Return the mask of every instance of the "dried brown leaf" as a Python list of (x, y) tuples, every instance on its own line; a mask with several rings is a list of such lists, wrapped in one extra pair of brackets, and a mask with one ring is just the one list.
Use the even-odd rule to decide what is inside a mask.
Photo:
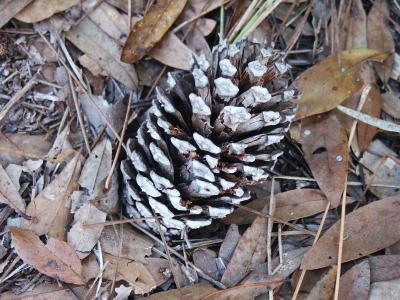
[(379, 76), (382, 81), (386, 82), (389, 80), (394, 61), (395, 44), (392, 36), (390, 31), (388, 27), (389, 13), (387, 5), (385, 1), (376, 1), (368, 15), (367, 33), (368, 43), (368, 48), (375, 49), (386, 52), (391, 54), (385, 59), (384, 63), (376, 66), (378, 71)]
[(101, 246), (103, 251), (112, 255), (137, 261), (141, 262), (146, 263), (146, 256), (151, 256), (153, 243), (140, 234), (125, 225), (122, 232), (122, 237), (121, 250), (120, 247), (120, 240), (119, 236), (121, 232), (118, 226), (116, 229), (111, 226), (106, 226), (101, 235), (100, 240)]
[(32, 1), (33, 0), (21, 0), (17, 1), (13, 0), (4, 0), (0, 2), (0, 28), (2, 27), (20, 11)]
[(387, 53), (376, 50), (366, 49), (352, 49), (332, 54), (316, 65), (308, 69), (300, 75), (299, 88), (302, 94), (297, 111), (296, 118), (299, 119), (331, 110), (344, 101), (352, 93), (360, 89), (363, 84), (359, 77), (359, 71), (362, 63), (369, 60), (382, 61), (389, 55)]
[(361, 48), (367, 48), (367, 19), (365, 11), (363, 7), (362, 0), (355, 0), (350, 2), (351, 8), (349, 11), (350, 12), (349, 21), (348, 32), (346, 44), (346, 49)]
[(316, 284), (310, 292), (306, 299), (307, 300), (330, 300), (335, 286), (335, 282), (337, 270), (337, 266), (333, 266), (329, 271), (329, 272), (322, 277)]
[(79, 3), (79, 0), (35, 0), (18, 13), (15, 18), (23, 22), (28, 23), (34, 23), (46, 19), (50, 17), (54, 14), (65, 10)]
[[(396, 196), (387, 198), (373, 202), (358, 209), (346, 215), (345, 222), (344, 236), (346, 237), (343, 241), (343, 249), (342, 262), (350, 261), (364, 256), (389, 246), (400, 240), (400, 195)], [(337, 249), (339, 233), (340, 220), (331, 227), (328, 229), (312, 248), (306, 254), (302, 262), (301, 268), (309, 270), (321, 268), (337, 263)]]
[(152, 6), (142, 20), (136, 23), (130, 33), (122, 51), (121, 60), (127, 63), (132, 63), (136, 62), (149, 52), (151, 48), (162, 39), (167, 31), (175, 21), (182, 11), (186, 4), (187, 0), (161, 0)]
[(264, 262), (267, 254), (267, 247), (266, 243), (267, 233), (267, 219), (263, 217), (257, 217), (249, 228), (244, 233), (238, 243), (231, 259), (222, 277), (221, 282), (225, 285), (229, 287), (233, 286), (239, 282), (253, 267)]
[(371, 269), (371, 282), (385, 281), (400, 278), (400, 255), (380, 255), (376, 256), (373, 256), (369, 258)]
[[(13, 292), (8, 292), (2, 293), (1, 298), (3, 300), (49, 300), (47, 299), (56, 300), (77, 300), (77, 295), (83, 299), (88, 291), (85, 287), (73, 287), (75, 288), (67, 287), (61, 287), (56, 284), (51, 284), (46, 282), (35, 287), (31, 290), (18, 294), (14, 294)], [(90, 294), (89, 294), (91, 296), (95, 296)]]
[(189, 70), (190, 66), (189, 65), (190, 58), (193, 56), (193, 52), (173, 33), (169, 32), (164, 37), (148, 54), (150, 56), (168, 66), (184, 70)]
[(188, 286), (178, 289), (173, 289), (163, 292), (156, 293), (151, 295), (146, 298), (149, 300), (157, 300), (161, 299), (166, 300), (187, 299), (194, 300), (200, 300), (212, 292), (217, 291), (211, 284), (207, 283), (199, 283), (192, 285)]
[[(367, 114), (373, 117), (379, 118), (381, 114), (381, 95), (377, 86), (373, 86), (371, 90), (361, 111), (362, 112)], [(377, 133), (379, 128), (374, 127), (360, 121), (357, 126), (357, 138), (360, 151), (365, 151), (368, 147)]]
[(0, 162), (4, 167), (11, 163), (17, 164), (21, 165), (26, 159), (31, 158), (41, 158), (45, 157), (48, 152), (51, 148), (51, 143), (47, 140), (46, 135), (13, 134), (6, 134), (0, 133)]
[(59, 239), (63, 240), (65, 239), (66, 227), (69, 220), (70, 201), (69, 196), (76, 187), (81, 165), (80, 154), (77, 154), (66, 166), (62, 172), (38, 195), (29, 203), (26, 211), (29, 216), (31, 216), (31, 220), (22, 220), (21, 227), (25, 229), (31, 230), (38, 235), (48, 234)]
[(212, 292), (200, 299), (208, 300), (235, 299), (253, 299), (259, 295), (264, 294), (273, 289), (281, 285), (284, 281), (282, 278), (274, 276), (259, 274), (251, 274), (242, 284), (223, 290)]
[[(288, 221), (304, 218), (324, 211), (326, 207), (327, 201), (326, 197), (322, 191), (315, 189), (295, 189), (287, 192), (279, 193), (274, 195), (274, 198), (276, 205), (274, 216), (283, 220)], [(242, 225), (251, 223), (257, 216), (253, 213), (239, 208), (225, 218), (223, 223)], [(268, 199), (262, 198), (257, 199), (244, 206), (255, 210), (260, 211), (268, 201)], [(351, 203), (352, 199), (348, 199), (348, 203)]]
[(400, 119), (400, 103), (399, 94), (396, 94), (393, 90), (385, 93), (381, 94), (382, 100), (382, 108), (385, 112), (386, 113), (397, 119)]
[(370, 265), (368, 260), (364, 260), (350, 269), (346, 273), (341, 276), (340, 280), (339, 299), (342, 300), (350, 299), (359, 300), (367, 300), (370, 287)]
[(348, 164), (348, 150), (347, 146), (348, 140), (346, 131), (334, 114), (329, 113), (311, 117), (303, 120), (302, 122), (301, 143), (305, 158), (319, 186), (326, 196), (333, 208), (338, 207), (346, 180)]
[(275, 270), (275, 268), (279, 266), (279, 268), (274, 275), (282, 278), (286, 278), (290, 276), (300, 265), (303, 257), (306, 252), (309, 248), (310, 247), (303, 247), (296, 249), (283, 253), (283, 260), (281, 264), (278, 257), (274, 259), (271, 262), (273, 270)]
[(4, 203), (8, 205), (12, 208), (18, 213), (25, 213), (25, 202), (22, 198), (17, 189), (15, 186), (4, 168), (0, 165), (0, 203)]
[[(143, 294), (149, 292), (157, 286), (151, 274), (144, 265), (138, 262), (134, 262), (129, 259), (120, 258), (104, 253), (103, 254), (103, 259), (107, 266), (103, 273), (103, 278), (110, 280), (117, 280), (115, 281), (123, 280), (129, 283), (134, 289), (135, 294)], [(95, 256), (91, 255), (83, 261), (83, 276), (88, 280), (96, 277), (99, 273), (100, 269)]]
[(171, 278), (172, 275), (170, 271), (170, 264), (168, 260), (168, 259), (159, 258), (153, 257), (148, 257), (150, 258), (146, 258), (146, 264), (145, 262), (146, 269), (150, 272), (156, 283), (156, 286), (159, 286), (166, 282), (167, 280)]
[(138, 78), (133, 65), (126, 64), (120, 61), (119, 57), (121, 49), (120, 45), (111, 37), (97, 26), (92, 20), (86, 18), (66, 33), (66, 38), (69, 40), (78, 48), (92, 59), (96, 61), (101, 67), (104, 70), (111, 76), (128, 87), (130, 89), (134, 89), (138, 84)]
[(13, 227), (8, 228), (12, 235), (12, 242), (19, 257), (26, 263), (32, 266), (40, 272), (50, 277), (58, 279), (65, 282), (80, 285), (84, 284), (86, 282), (82, 276), (82, 266), (80, 261), (74, 250), (65, 242), (52, 238), (49, 240), (47, 245), (44, 245), (37, 235), (36, 235), (31, 231)]
[(90, 252), (99, 239), (103, 229), (102, 225), (90, 227), (85, 227), (84, 224), (90, 224), (101, 223), (105, 222), (107, 214), (101, 211), (91, 204), (90, 203), (86, 203), (75, 212), (73, 225), (67, 235), (68, 243), (76, 250), (78, 255), (81, 259), (89, 255)]

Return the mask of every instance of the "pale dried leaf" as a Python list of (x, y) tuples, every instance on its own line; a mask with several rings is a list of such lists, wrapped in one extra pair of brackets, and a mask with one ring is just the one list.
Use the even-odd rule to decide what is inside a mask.
[(369, 295), (368, 300), (373, 300), (394, 299), (400, 299), (400, 279), (395, 279), (390, 281), (376, 282), (371, 284), (371, 287)]
[(66, 37), (68, 39), (78, 48), (92, 59), (97, 61), (100, 66), (111, 76), (125, 85), (130, 89), (134, 89), (138, 83), (137, 75), (133, 66), (119, 61), (120, 46), (94, 23), (90, 19), (86, 18), (77, 26), (67, 32)]
[[(122, 258), (115, 257), (111, 255), (103, 253), (103, 257), (104, 263), (108, 262), (103, 274), (103, 278), (110, 280), (117, 280), (115, 281), (123, 280), (129, 283), (134, 289), (134, 294), (143, 294), (149, 292), (157, 286), (152, 276), (143, 264)], [(83, 261), (83, 276), (88, 280), (97, 276), (100, 270), (99, 266), (94, 255), (91, 255)]]
[(12, 208), (18, 213), (24, 213), (25, 211), (25, 202), (22, 198), (17, 189), (8, 175), (1, 165), (0, 166), (0, 203), (4, 203), (8, 205)]
[(79, 3), (79, 0), (35, 0), (18, 13), (15, 18), (23, 22), (28, 23), (33, 23), (41, 21), (50, 17), (54, 14), (65, 10)]
[(370, 265), (368, 260), (364, 260), (350, 269), (346, 273), (341, 276), (340, 280), (339, 299), (342, 300), (349, 299), (360, 300), (364, 300), (368, 299), (368, 295), (370, 287)]
[(218, 291), (211, 284), (207, 283), (200, 283), (191, 285), (178, 289), (173, 289), (163, 292), (153, 294), (147, 297), (147, 300), (157, 300), (161, 299), (166, 300), (187, 299), (194, 300), (199, 300), (203, 299), (208, 295), (213, 292)]
[[(101, 235), (100, 240), (101, 246), (103, 251), (112, 255), (121, 257), (144, 263), (146, 263), (146, 256), (150, 256), (152, 252), (153, 243), (137, 232), (130, 228), (126, 226), (124, 226), (123, 230), (121, 231), (119, 227), (114, 228), (111, 226), (106, 226)], [(121, 232), (122, 232), (122, 237), (121, 250), (120, 247), (120, 240), (119, 236)]]
[(190, 58), (193, 56), (193, 52), (173, 33), (167, 33), (164, 37), (148, 54), (150, 56), (168, 66), (184, 70), (189, 70), (190, 66), (189, 65)]
[(86, 227), (83, 225), (88, 224), (103, 223), (106, 219), (106, 213), (99, 210), (96, 207), (89, 203), (86, 203), (75, 212), (73, 225), (67, 235), (68, 243), (76, 250), (78, 255), (81, 259), (89, 255), (91, 250), (95, 245), (99, 239), (102, 232), (104, 226), (100, 225), (95, 227)]
[(80, 154), (77, 154), (66, 166), (62, 172), (38, 195), (29, 203), (26, 212), (33, 218), (30, 220), (23, 220), (20, 227), (34, 231), (38, 235), (48, 234), (59, 239), (64, 240), (65, 238), (66, 227), (69, 220), (70, 201), (69, 196), (75, 188), (76, 186), (81, 166)]
[(323, 276), (316, 284), (310, 292), (306, 299), (307, 300), (330, 300), (335, 286), (336, 273), (337, 271), (337, 266), (333, 266), (326, 275)]

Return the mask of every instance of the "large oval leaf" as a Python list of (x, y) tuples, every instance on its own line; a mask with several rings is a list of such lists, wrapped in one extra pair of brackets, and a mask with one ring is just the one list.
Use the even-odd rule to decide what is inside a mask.
[[(368, 255), (391, 245), (400, 240), (400, 195), (373, 202), (354, 211), (346, 216), (345, 221), (342, 262), (346, 262)], [(337, 263), (338, 242), (340, 222), (338, 220), (305, 255), (301, 267), (303, 269), (319, 269)]]
[(302, 94), (297, 111), (296, 119), (299, 119), (331, 110), (344, 101), (352, 93), (360, 89), (363, 83), (359, 78), (359, 71), (362, 63), (369, 60), (382, 61), (389, 55), (385, 52), (369, 49), (351, 49), (332, 54), (316, 65), (310, 68), (301, 74), (299, 82), (299, 88)]

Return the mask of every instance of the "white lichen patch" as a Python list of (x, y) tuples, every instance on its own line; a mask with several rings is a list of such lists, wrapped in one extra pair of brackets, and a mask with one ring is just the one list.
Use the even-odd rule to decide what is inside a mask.
[(234, 85), (230, 79), (220, 77), (215, 80), (216, 94), (221, 97), (233, 97), (237, 95), (239, 91), (239, 89), (235, 84)]

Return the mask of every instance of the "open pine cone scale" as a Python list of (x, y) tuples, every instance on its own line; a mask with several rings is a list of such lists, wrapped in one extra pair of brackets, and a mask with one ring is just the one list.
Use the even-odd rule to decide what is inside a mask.
[[(193, 229), (209, 225), (216, 218), (223, 218), (234, 210), (234, 205), (250, 199), (250, 194), (246, 189), (246, 185), (254, 184), (267, 179), (278, 158), (282, 153), (280, 145), (294, 115), (296, 107), (290, 100), (296, 96), (296, 91), (288, 89), (288, 81), (283, 77), (289, 66), (283, 60), (280, 52), (271, 48), (262, 48), (260, 44), (244, 41), (234, 45), (221, 44), (213, 50), (213, 61), (211, 65), (202, 57), (192, 62), (192, 73), (176, 74), (168, 74), (168, 81), (170, 88), (165, 91), (160, 88), (156, 88), (156, 96), (145, 120), (139, 128), (135, 139), (127, 140), (128, 158), (120, 164), (126, 187), (124, 197), (126, 212), (130, 217), (150, 217), (156, 215), (161, 216), (160, 225), (165, 235), (178, 235), (185, 228)], [(142, 224), (158, 234), (158, 227), (154, 219), (148, 218)]]

